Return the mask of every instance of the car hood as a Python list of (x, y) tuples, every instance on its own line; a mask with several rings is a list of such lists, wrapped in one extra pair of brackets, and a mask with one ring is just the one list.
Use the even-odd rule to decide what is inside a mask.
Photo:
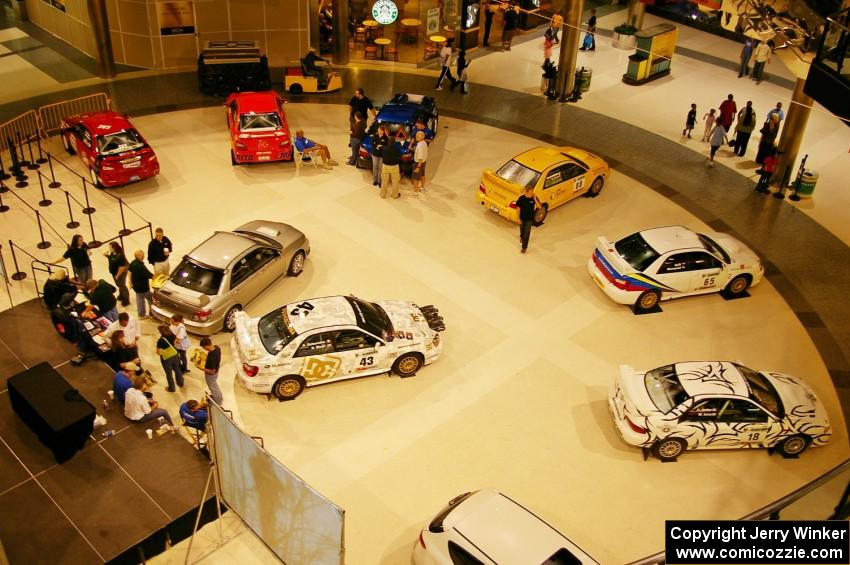
[(760, 261), (759, 257), (748, 247), (736, 239), (728, 235), (719, 233), (710, 234), (710, 237), (724, 248), (730, 256), (733, 264), (738, 264), (746, 266), (750, 266), (757, 265)]
[(768, 372), (763, 372), (780, 396), (786, 416), (796, 425), (800, 422), (818, 423), (828, 426), (828, 418), (822, 403), (808, 384), (799, 378), (787, 374)]
[(413, 334), (414, 338), (429, 339), (435, 333), (429, 326), (428, 320), (425, 315), (416, 304), (408, 301), (399, 300), (377, 301), (376, 303), (384, 309), (392, 322), (393, 328), (396, 332), (409, 332)]
[(250, 362), (270, 356), (268, 352), (260, 339), (258, 329), (258, 318), (251, 318), (245, 311), (240, 311), (235, 314), (235, 327), (234, 334), (239, 351), (239, 356), (243, 362)]

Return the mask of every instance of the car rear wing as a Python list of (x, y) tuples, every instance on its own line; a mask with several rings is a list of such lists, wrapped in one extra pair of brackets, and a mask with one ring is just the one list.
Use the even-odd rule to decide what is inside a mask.
[(432, 305), (427, 305), (419, 308), (422, 313), (425, 317), (429, 327), (434, 331), (441, 332), (446, 329), (443, 319), (439, 314), (437, 308)]

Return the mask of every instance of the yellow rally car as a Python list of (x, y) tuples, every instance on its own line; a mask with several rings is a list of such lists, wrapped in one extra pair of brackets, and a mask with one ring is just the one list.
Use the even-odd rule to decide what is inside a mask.
[(537, 212), (536, 222), (542, 222), (550, 209), (554, 209), (580, 195), (595, 197), (601, 192), (604, 183), (610, 174), (609, 166), (605, 161), (595, 155), (573, 147), (536, 147), (518, 155), (494, 172), (490, 170), (484, 171), (479, 188), (478, 197), (481, 204), (490, 210), (514, 222), (519, 222), (516, 200), (524, 191), (526, 187), (534, 187), (534, 193), (543, 205)]

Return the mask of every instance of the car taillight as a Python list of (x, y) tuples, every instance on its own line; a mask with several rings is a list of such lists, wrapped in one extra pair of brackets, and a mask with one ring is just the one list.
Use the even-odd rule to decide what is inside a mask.
[(156, 156), (155, 154), (151, 154), (146, 156), (146, 159), (151, 162), (156, 161)]
[(513, 209), (517, 209), (517, 205), (515, 201), (512, 201), (509, 205), (509, 207)]
[(423, 549), (427, 548), (424, 540), (424, 532), (420, 531), (419, 542)]
[(198, 311), (194, 313), (192, 318), (194, 321), (205, 322), (209, 320), (212, 314), (212, 309), (204, 309)]
[(252, 377), (256, 376), (259, 371), (259, 367), (250, 365), (246, 363), (243, 363), (243, 370), (246, 374), (248, 377)]
[(485, 186), (482, 182), (479, 186), (479, 191), (484, 194), (487, 194), (487, 191)]
[(245, 143), (237, 142), (235, 145), (237, 149), (241, 149), (243, 150), (247, 149), (247, 145)]
[(618, 289), (628, 291), (642, 291), (646, 290), (646, 287), (637, 285), (624, 278), (616, 278), (602, 262), (599, 257), (598, 252), (593, 254), (593, 260), (599, 272), (612, 284)]
[(634, 423), (627, 417), (625, 417), (625, 419), (627, 423), (631, 430), (637, 433), (642, 434), (646, 434), (647, 430), (646, 429), (639, 426)]

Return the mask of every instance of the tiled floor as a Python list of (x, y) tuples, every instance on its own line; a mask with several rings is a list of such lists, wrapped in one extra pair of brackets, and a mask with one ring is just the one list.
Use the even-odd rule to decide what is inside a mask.
[[(548, 104), (537, 96), (541, 50), (537, 41), (520, 42), (511, 52), (477, 57), (469, 71), (474, 83), (469, 97), (443, 92), (437, 98), (443, 114), (498, 126), (500, 131), (458, 120), (445, 120), (430, 193), (423, 201), (380, 202), (358, 172), (348, 169), (327, 173), (309, 169), (298, 179), (286, 166), (230, 169), (226, 162), (226, 138), (217, 109), (136, 118), (163, 159), (163, 173), (157, 180), (120, 190), (129, 203), (172, 233), (184, 252), (214, 227), (225, 228), (262, 213), (292, 222), (306, 230), (315, 244), (305, 277), (281, 282), (248, 309), (256, 315), (291, 299), (326, 293), (353, 292), (375, 297), (403, 292), (432, 301), (448, 314), (445, 357), (408, 382), (380, 377), (310, 390), (293, 404), (269, 403), (226, 381), (225, 405), (236, 410), (247, 430), (264, 435), (271, 450), (349, 511), (349, 562), (405, 563), (417, 531), (445, 501), (464, 489), (491, 486), (508, 489), (607, 562), (636, 558), (661, 549), (660, 527), (650, 519), (637, 526), (623, 484), (647, 486), (636, 494), (649, 515), (665, 516), (654, 493), (662, 489), (676, 507), (694, 508), (694, 495), (705, 501), (692, 517), (737, 517), (816, 476), (847, 455), (844, 427), (832, 445), (806, 454), (797, 467), (754, 453), (691, 454), (672, 467), (643, 463), (610, 432), (602, 398), (619, 361), (652, 367), (660, 358), (724, 356), (817, 379), (819, 393), (841, 414), (823, 363), (836, 375), (847, 370), (847, 303), (834, 281), (848, 268), (843, 196), (836, 188), (846, 170), (847, 129), (816, 113), (810, 122), (811, 151), (829, 160), (809, 214), (846, 241), (834, 239), (793, 206), (752, 195), (745, 176), (752, 166), (721, 153), (721, 166), (706, 170), (700, 143), (680, 144), (681, 119), (699, 83), (700, 108), (719, 102), (733, 83), (737, 99), (753, 97), (760, 114), (789, 94), (780, 84), (735, 82), (736, 46), (684, 29), (679, 44), (711, 56), (674, 59), (674, 77), (635, 89), (619, 82), (626, 55), (603, 44), (578, 62), (594, 66), (592, 90), (577, 107)], [(615, 237), (650, 222), (730, 227), (771, 262), (771, 277), (744, 302), (697, 298), (666, 304), (662, 316), (638, 319), (601, 297), (582, 271), (588, 247), (599, 233)], [(600, 199), (574, 203), (557, 212), (533, 237), (532, 252), (519, 270), (514, 229), (478, 209), (473, 196), (481, 168), (497, 165), (531, 141), (517, 134), (593, 148), (611, 161), (617, 173)], [(196, 94), (190, 73), (110, 83), (111, 94), (121, 109), (142, 113), (216, 104)], [(345, 103), (356, 80), (376, 102), (403, 90), (426, 91), (433, 77), (362, 70), (345, 72), (346, 91), (314, 101)], [(341, 107), (291, 104), (290, 122), (330, 145), (336, 155), (346, 150)], [(624, 541), (622, 550), (612, 547), (593, 526), (596, 516), (572, 514), (571, 508), (591, 508), (604, 492), (618, 508), (604, 512)], [(498, 447), (479, 445), (480, 428), (500, 438)], [(589, 476), (599, 477), (595, 488), (574, 488)], [(623, 13), (599, 21), (602, 28), (618, 24)], [(559, 485), (543, 497), (534, 484)], [(225, 560), (233, 541), (212, 559)], [(183, 560), (176, 550), (162, 561)]]

